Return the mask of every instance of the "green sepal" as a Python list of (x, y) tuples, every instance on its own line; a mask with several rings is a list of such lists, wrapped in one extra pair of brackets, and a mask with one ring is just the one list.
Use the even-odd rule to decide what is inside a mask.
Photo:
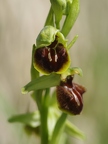
[(59, 117), (57, 121), (53, 132), (52, 137), (49, 144), (55, 144), (59, 143), (60, 138), (64, 130), (65, 126), (66, 118), (67, 118), (67, 114), (66, 113), (62, 113), (60, 117)]
[(36, 127), (40, 125), (40, 118), (39, 111), (37, 111), (35, 112), (23, 114), (13, 116), (7, 120), (12, 123), (13, 122), (18, 122), (22, 123), (26, 125), (28, 125), (32, 127)]
[(35, 69), (33, 64), (34, 58), (34, 53), (36, 48), (35, 43), (32, 48), (32, 54), (31, 67), (30, 72), (31, 70), (31, 80), (36, 79), (38, 76), (39, 78), (39, 72)]
[(35, 90), (44, 89), (56, 86), (59, 84), (60, 80), (60, 75), (53, 73), (49, 75), (44, 75), (40, 77), (38, 77), (38, 78), (33, 80), (33, 81), (30, 82), (22, 88), (22, 94), (25, 94), (31, 91)]
[(49, 46), (53, 41), (54, 43), (54, 41), (57, 36), (58, 43), (62, 43), (66, 49), (67, 45), (67, 39), (65, 39), (65, 38), (61, 32), (59, 30), (52, 26), (45, 26), (41, 31), (38, 36), (36, 40), (36, 48), (44, 47)]
[[(76, 137), (74, 138), (85, 139), (85, 134), (76, 126), (68, 120), (66, 120), (65, 125), (65, 127), (64, 132), (71, 136)], [(55, 114), (58, 119), (60, 116), (60, 114), (57, 110), (56, 108), (55, 110)]]
[(73, 124), (69, 121), (67, 119), (66, 123), (65, 130), (66, 133), (74, 137), (82, 139), (85, 139), (85, 137), (84, 133), (80, 130)]

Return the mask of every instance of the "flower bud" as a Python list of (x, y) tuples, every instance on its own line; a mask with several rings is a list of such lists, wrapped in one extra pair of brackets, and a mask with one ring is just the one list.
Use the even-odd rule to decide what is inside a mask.
[(60, 21), (62, 18), (63, 12), (65, 11), (66, 7), (66, 2), (67, 4), (66, 0), (50, 0), (53, 11), (55, 15), (55, 19), (56, 27), (59, 28), (60, 28)]
[(34, 53), (34, 67), (40, 72), (44, 74), (49, 74), (53, 72), (60, 74), (67, 70), (70, 65), (70, 58), (67, 49), (66, 50), (67, 45), (67, 41), (59, 30), (51, 26), (47, 26), (42, 30), (37, 38), (36, 42), (37, 46)]
[(80, 114), (81, 110), (82, 112), (83, 104), (83, 99), (82, 94), (86, 91), (84, 87), (78, 84), (74, 83), (72, 83), (73, 78), (74, 77), (70, 75), (66, 77), (65, 81), (61, 81), (60, 85), (58, 86), (57, 87), (57, 98), (58, 104), (60, 109), (71, 114), (75, 115)]

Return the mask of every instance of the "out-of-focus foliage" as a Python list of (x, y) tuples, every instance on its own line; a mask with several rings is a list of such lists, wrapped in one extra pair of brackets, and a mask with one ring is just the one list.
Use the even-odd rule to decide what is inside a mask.
[[(7, 118), (16, 111), (20, 113), (33, 110), (35, 109), (34, 104), (30, 97), (26, 95), (21, 95), (21, 87), (30, 80), (29, 72), (31, 59), (32, 45), (40, 30), (43, 26), (49, 9), (50, 2), (47, 0), (34, 0), (30, 1), (26, 0), (21, 1), (13, 0), (5, 0), (0, 2), (0, 94), (0, 144), (13, 144), (36, 143), (34, 136), (27, 138), (27, 136), (22, 134), (22, 125), (16, 124), (11, 125), (7, 122)], [(78, 144), (89, 144), (93, 143), (98, 144), (108, 144), (108, 111), (107, 113), (108, 105), (108, 90), (107, 85), (108, 73), (108, 69), (107, 65), (108, 61), (108, 21), (107, 15), (108, 11), (108, 0), (102, 0), (104, 1), (99, 0), (91, 1), (84, 0), (80, 2), (80, 13), (75, 25), (72, 30), (68, 37), (71, 40), (74, 35), (78, 34), (79, 37), (76, 43), (71, 50), (72, 66), (77, 66), (82, 68), (83, 72), (83, 78), (76, 79), (83, 84), (87, 88), (87, 92), (84, 96), (84, 108), (82, 114), (76, 117), (69, 117), (75, 125), (85, 132), (86, 136), (86, 140), (84, 141), (73, 139), (70, 138), (73, 143)], [(37, 144), (38, 142), (38, 136), (37, 138)]]

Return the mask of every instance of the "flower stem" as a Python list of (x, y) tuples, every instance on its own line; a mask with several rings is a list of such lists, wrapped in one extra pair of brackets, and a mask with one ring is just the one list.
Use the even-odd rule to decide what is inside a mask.
[(42, 107), (40, 112), (41, 114), (41, 120), (40, 118), (41, 122), (41, 130), (40, 128), (41, 132), (41, 144), (48, 144), (48, 132), (47, 121), (48, 109), (46, 107)]
[(49, 90), (51, 89), (46, 89), (46, 92), (44, 96), (43, 97), (40, 111), (40, 115), (41, 119), (40, 118), (41, 122), (41, 126), (40, 131), (41, 129), (41, 144), (48, 144), (49, 143), (48, 140), (48, 108), (49, 94)]
[(48, 14), (48, 15), (46, 19), (46, 21), (44, 26), (49, 25), (55, 26), (54, 25), (54, 19), (52, 7), (51, 6)]

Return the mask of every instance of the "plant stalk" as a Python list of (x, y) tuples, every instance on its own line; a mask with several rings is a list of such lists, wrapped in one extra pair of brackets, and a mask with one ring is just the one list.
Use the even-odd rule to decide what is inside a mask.
[(48, 144), (49, 143), (48, 138), (48, 102), (50, 98), (49, 97), (49, 93), (50, 89), (46, 89), (46, 92), (44, 96), (43, 97), (40, 111), (40, 115), (41, 119), (40, 118), (41, 124), (41, 128), (40, 126), (41, 134), (41, 144)]

